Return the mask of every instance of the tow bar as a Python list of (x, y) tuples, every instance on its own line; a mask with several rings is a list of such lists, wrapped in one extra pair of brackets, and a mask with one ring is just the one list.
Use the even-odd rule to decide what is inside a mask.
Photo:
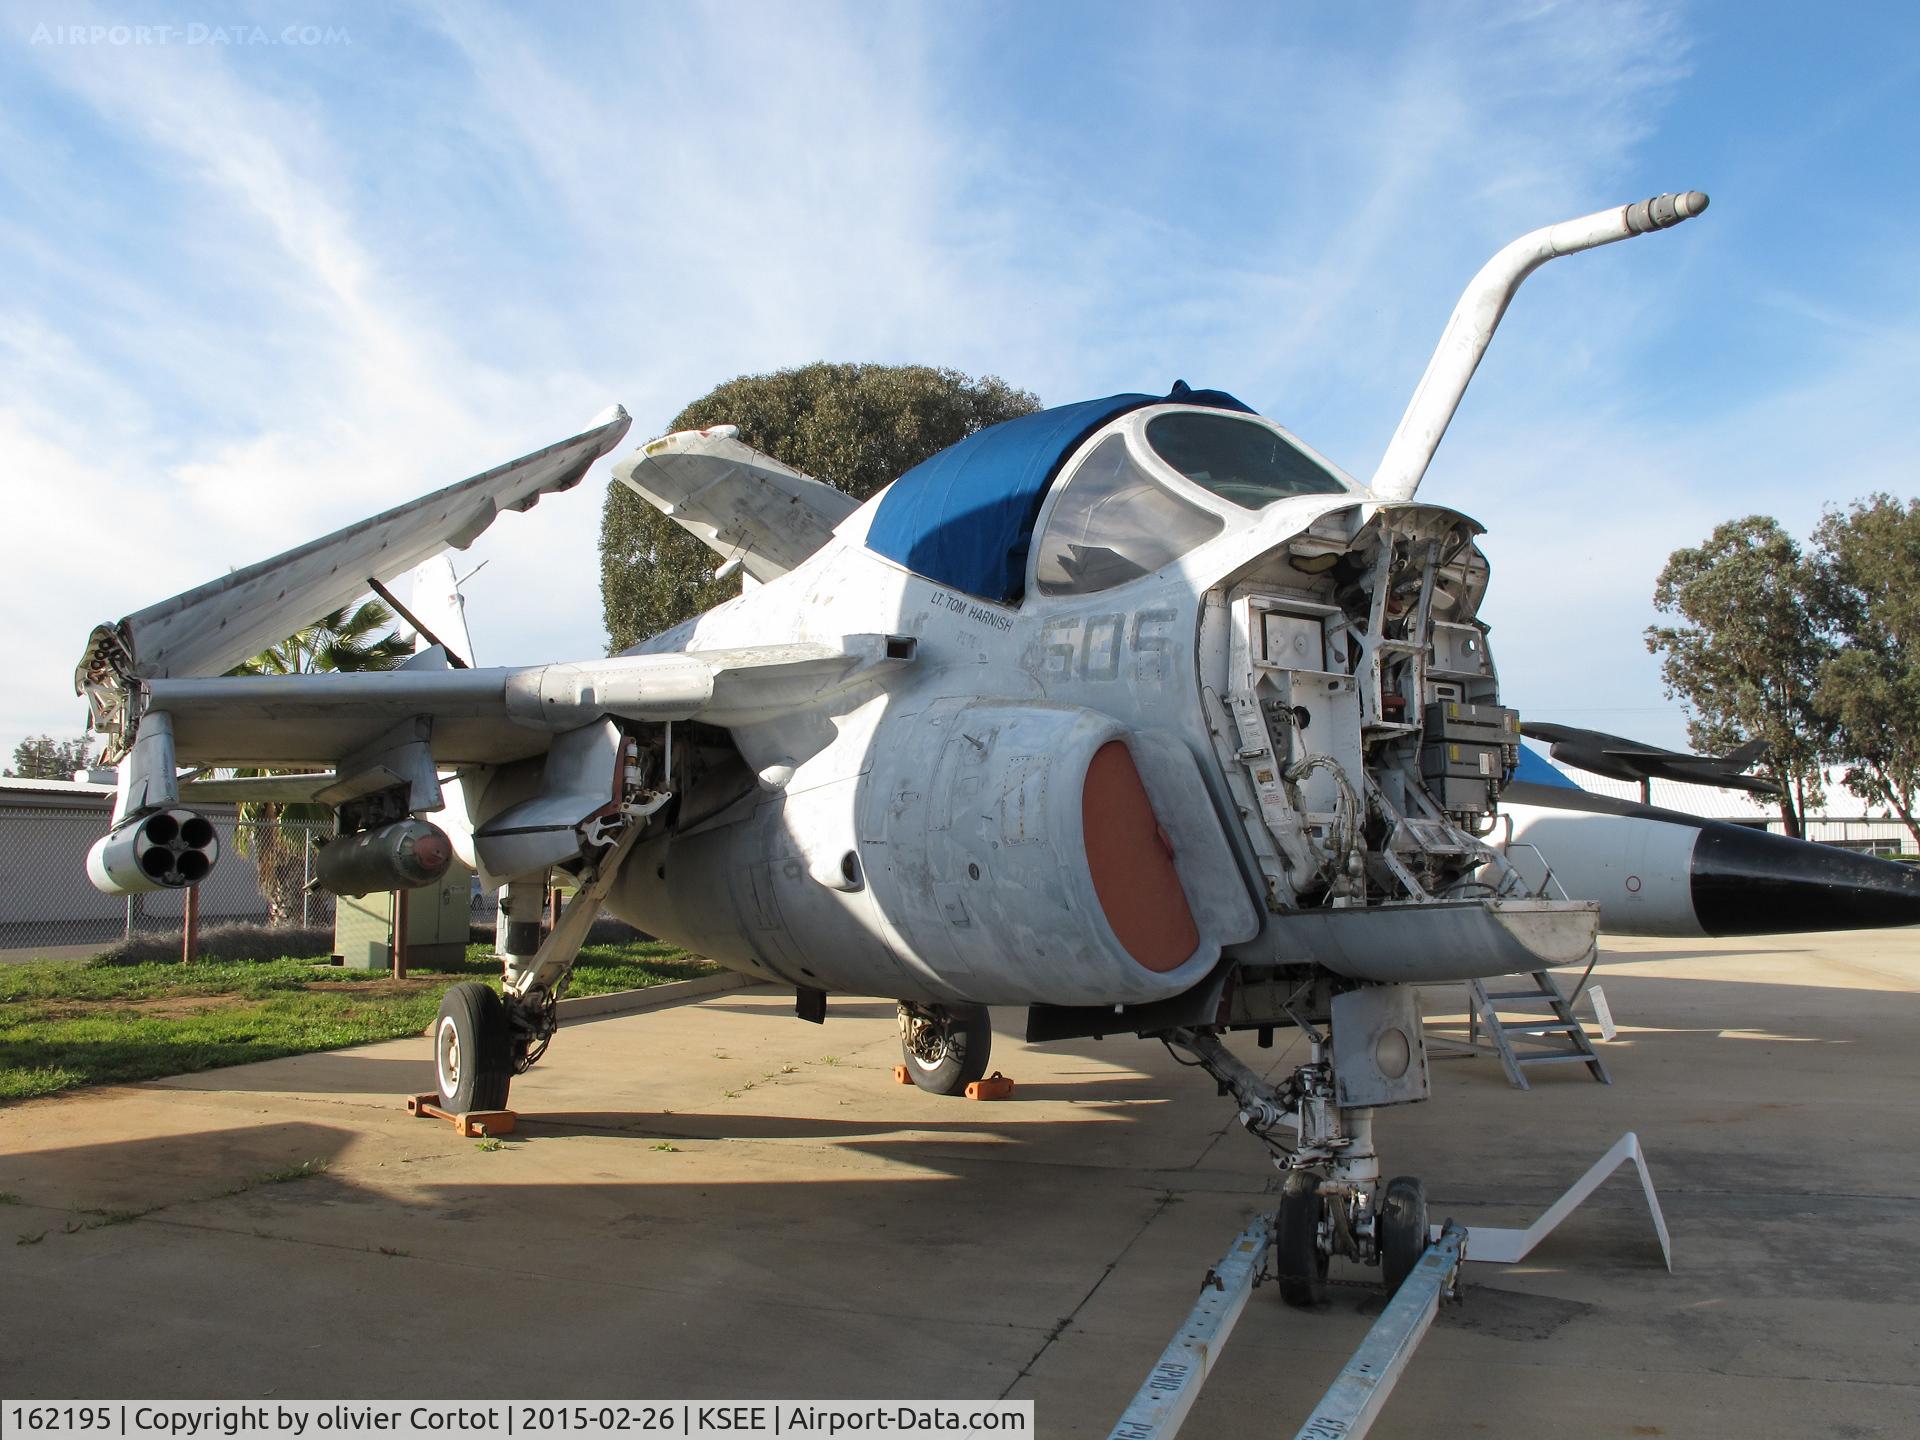
[[(1424, 1253), (1296, 1436), (1298, 1440), (1355, 1440), (1368, 1432), (1432, 1323), (1442, 1299), (1451, 1293), (1464, 1252), (1467, 1231), (1450, 1221)], [(1219, 1263), (1208, 1273), (1200, 1298), (1110, 1434), (1109, 1440), (1169, 1440), (1178, 1433), (1242, 1312), (1265, 1260), (1270, 1240), (1270, 1218), (1262, 1216), (1242, 1232)]]

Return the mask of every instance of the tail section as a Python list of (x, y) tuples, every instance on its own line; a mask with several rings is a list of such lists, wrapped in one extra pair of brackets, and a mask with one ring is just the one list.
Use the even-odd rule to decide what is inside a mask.
[(471, 667), (475, 662), (473, 645), (465, 614), (463, 597), (450, 552), (444, 552), (420, 564), (414, 571), (411, 614), (420, 630), (416, 640), (416, 653), (438, 643), (461, 664)]

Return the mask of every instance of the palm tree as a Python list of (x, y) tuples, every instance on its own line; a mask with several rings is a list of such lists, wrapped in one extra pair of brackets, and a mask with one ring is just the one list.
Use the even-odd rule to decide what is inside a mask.
[[(284, 675), (389, 670), (412, 653), (412, 639), (391, 631), (394, 615), (378, 601), (367, 600), (355, 607), (337, 609), (231, 670), (234, 675)], [(287, 834), (289, 825), (323, 823), (332, 817), (329, 807), (314, 803), (256, 801), (239, 804), (234, 839), (235, 849), (254, 858), (271, 925), (283, 925), (293, 921), (305, 876), (306, 849)], [(240, 770), (237, 775), (264, 775), (271, 771)]]
[(393, 624), (394, 614), (377, 600), (366, 600), (353, 609), (342, 607), (322, 617), (275, 646), (236, 666), (230, 673), (237, 675), (272, 675), (389, 670), (412, 653), (412, 639), (390, 631), (376, 640), (375, 633)]

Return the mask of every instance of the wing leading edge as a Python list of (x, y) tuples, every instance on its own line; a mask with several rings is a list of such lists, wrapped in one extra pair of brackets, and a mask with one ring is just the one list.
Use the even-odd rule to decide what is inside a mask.
[[(546, 752), (554, 736), (607, 717), (654, 722), (696, 719), (719, 726), (743, 725), (823, 701), (916, 658), (912, 637), (857, 633), (830, 641), (617, 657), (525, 667), (163, 679), (141, 682), (143, 713), (170, 716), (174, 756), (182, 765), (341, 767), (406, 724), (423, 724), (429, 730), (432, 760), (440, 768), (503, 763)], [(320, 777), (310, 774), (290, 778), (307, 783)]]

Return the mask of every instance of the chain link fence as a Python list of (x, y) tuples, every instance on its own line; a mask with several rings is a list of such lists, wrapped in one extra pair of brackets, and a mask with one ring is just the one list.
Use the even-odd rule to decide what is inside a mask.
[[(110, 823), (110, 804), (0, 804), (0, 960), (89, 955), (123, 941), (179, 933), (184, 929), (186, 892), (163, 890), (122, 897), (100, 894), (86, 877), (86, 855)], [(316, 852), (333, 831), (323, 822), (240, 820), (230, 809), (210, 808), (204, 812), (219, 832), (220, 858), (200, 889), (200, 926), (243, 924), (285, 931), (332, 931), (335, 919), (335, 896), (311, 887)], [(495, 896), (475, 893), (471, 899), (473, 922), (486, 926), (494, 921)]]
[[(86, 878), (87, 851), (106, 830), (108, 814), (98, 806), (0, 805), (0, 950), (20, 959), (20, 953), (92, 951), (139, 935), (179, 933), (184, 924), (186, 892), (166, 890), (119, 897), (100, 894)], [(219, 833), (220, 861), (200, 887), (200, 924), (241, 922), (276, 928), (330, 928), (334, 918), (334, 896), (306, 888), (313, 875), (314, 853), (332, 827), (312, 822), (242, 821), (230, 813), (207, 815)]]

